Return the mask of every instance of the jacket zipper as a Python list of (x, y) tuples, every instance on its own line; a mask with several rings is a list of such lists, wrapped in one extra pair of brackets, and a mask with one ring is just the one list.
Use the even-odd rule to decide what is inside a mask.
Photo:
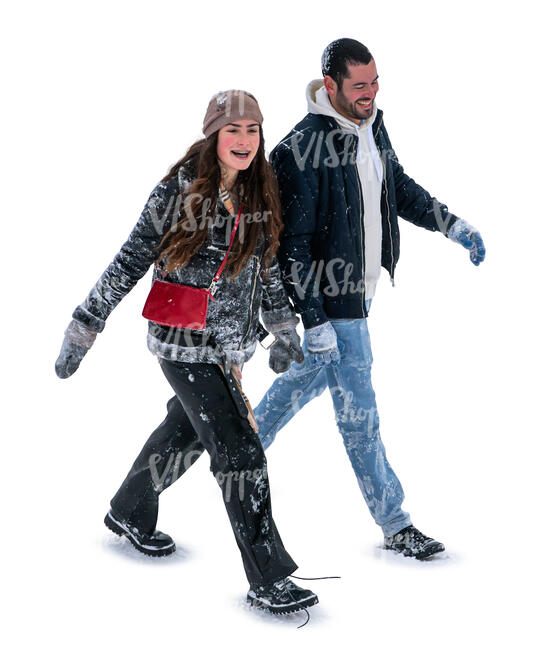
[[(254, 295), (255, 294), (256, 280), (257, 279), (260, 267), (260, 260), (257, 255), (252, 255), (256, 260), (257, 267), (256, 272), (253, 277), (253, 280), (251, 292), (251, 296), (249, 306), (249, 317), (247, 329), (240, 342), (239, 348), (240, 350), (250, 330), (252, 322), (252, 310)], [(215, 248), (211, 250), (216, 250), (225, 253), (228, 251), (221, 249)]]
[(389, 230), (390, 241), (391, 263), (391, 268), (390, 279), (392, 286), (395, 286), (394, 281), (394, 250), (392, 234), (390, 217), (389, 216), (390, 212), (388, 200), (388, 194), (387, 187), (386, 174), (384, 174), (384, 191), (386, 202), (386, 214)]
[(250, 330), (252, 323), (252, 310), (253, 302), (255, 291), (256, 283), (259, 272), (260, 266), (260, 262), (259, 258), (255, 255), (252, 256), (256, 259), (256, 271), (253, 277), (253, 281), (249, 306), (249, 316), (247, 329), (243, 337), (240, 342), (239, 349), (241, 349), (248, 334)]
[[(363, 223), (363, 203), (362, 190), (357, 165), (357, 154), (356, 156), (356, 163), (355, 172), (359, 190), (360, 208), (360, 237), (361, 235), (360, 249), (362, 265), (362, 276), (363, 280), (362, 291), (362, 312), (366, 318), (367, 317), (365, 306), (365, 260), (364, 249), (365, 237)], [(360, 145), (359, 140), (359, 133), (358, 136), (358, 149)]]
[[(390, 239), (391, 265), (390, 279), (392, 286), (395, 286), (394, 281), (394, 265), (393, 242), (392, 233), (391, 229), (390, 212), (388, 198), (387, 183), (386, 178), (387, 164), (383, 167), (384, 175), (383, 173), (384, 187), (384, 193), (386, 201), (386, 216), (388, 224)], [(376, 145), (376, 137), (380, 129), (381, 122), (380, 121), (374, 134), (375, 142)]]

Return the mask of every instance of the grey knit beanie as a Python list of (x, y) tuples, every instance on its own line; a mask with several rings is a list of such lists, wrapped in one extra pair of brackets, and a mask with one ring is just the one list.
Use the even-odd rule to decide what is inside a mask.
[(228, 124), (240, 119), (252, 119), (261, 125), (263, 121), (263, 117), (259, 108), (258, 102), (252, 94), (242, 90), (231, 89), (233, 90), (222, 91), (214, 95), (210, 100), (204, 120), (203, 125), (203, 132), (206, 138)]

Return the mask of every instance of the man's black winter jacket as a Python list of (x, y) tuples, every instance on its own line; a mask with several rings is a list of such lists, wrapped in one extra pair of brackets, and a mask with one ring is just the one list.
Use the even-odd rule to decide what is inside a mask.
[[(311, 328), (325, 322), (330, 318), (366, 318), (364, 277), (365, 273), (363, 211), (363, 198), (356, 163), (358, 141), (354, 134), (345, 132), (332, 117), (310, 113), (272, 150), (271, 159), (279, 183), (284, 229), (278, 254), (284, 285), (302, 318), (305, 328)], [(399, 256), (399, 235), (398, 216), (431, 231), (440, 230), (444, 235), (458, 218), (405, 173), (396, 156), (383, 123), (383, 113), (379, 109), (372, 127), (376, 145), (383, 163), (384, 171), (381, 196), (382, 238), (381, 260), (392, 279)]]

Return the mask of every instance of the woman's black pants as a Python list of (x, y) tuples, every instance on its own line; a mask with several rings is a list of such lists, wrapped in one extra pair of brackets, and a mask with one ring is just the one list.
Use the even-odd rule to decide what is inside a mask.
[(210, 469), (221, 487), (226, 508), (241, 555), (248, 580), (252, 587), (270, 583), (293, 573), (298, 568), (285, 549), (272, 517), (270, 494), (265, 454), (259, 438), (247, 420), (248, 410), (231, 373), (224, 374), (218, 365), (206, 363), (184, 363), (160, 359), (161, 367), (176, 395), (167, 403), (167, 417), (148, 439), (119, 490), (110, 502), (113, 510), (126, 521), (148, 535), (156, 528), (159, 494), (181, 476), (206, 449), (211, 459)]

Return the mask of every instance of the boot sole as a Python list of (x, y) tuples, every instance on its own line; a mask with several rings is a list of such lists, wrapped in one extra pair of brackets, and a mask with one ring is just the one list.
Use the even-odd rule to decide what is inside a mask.
[(265, 599), (258, 598), (257, 596), (249, 591), (247, 595), (247, 600), (252, 606), (266, 610), (275, 615), (280, 615), (292, 613), (305, 609), (318, 603), (318, 599), (316, 595), (314, 595), (296, 603), (288, 605), (273, 605)]
[(140, 544), (130, 531), (129, 529), (123, 526), (122, 522), (118, 521), (108, 512), (104, 519), (104, 523), (109, 530), (121, 537), (126, 537), (135, 548), (144, 555), (155, 557), (161, 557), (169, 555), (175, 552), (176, 549), (174, 541), (171, 545), (161, 548), (151, 547)]
[(429, 545), (427, 549), (415, 555), (410, 549), (404, 547), (398, 546), (385, 545), (385, 549), (389, 550), (393, 550), (404, 555), (406, 557), (413, 557), (419, 560), (423, 560), (436, 554), (444, 551), (445, 549), (444, 544), (436, 542)]

